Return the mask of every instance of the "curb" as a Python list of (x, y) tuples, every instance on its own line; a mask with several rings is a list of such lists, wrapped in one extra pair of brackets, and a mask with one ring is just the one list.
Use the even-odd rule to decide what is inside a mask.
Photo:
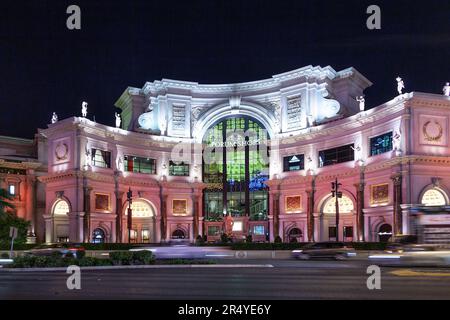
[[(113, 266), (84, 267), (81, 267), (81, 271), (111, 270), (143, 269), (174, 269), (197, 268), (273, 268), (273, 265), (267, 264), (262, 265), (252, 264), (219, 264), (215, 265), (213, 264), (211, 265), (147, 265)], [(0, 272), (53, 272), (62, 271), (66, 273), (67, 267), (55, 267), (53, 268), (0, 268)]]

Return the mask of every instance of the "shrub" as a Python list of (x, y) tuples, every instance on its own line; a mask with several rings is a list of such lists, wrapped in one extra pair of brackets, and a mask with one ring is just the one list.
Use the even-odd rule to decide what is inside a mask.
[(99, 266), (112, 265), (111, 260), (107, 259), (101, 259), (90, 257), (85, 257), (81, 259), (77, 259), (72, 257), (48, 256), (36, 256), (27, 255), (15, 258), (12, 264), (6, 266), (13, 268), (38, 268), (61, 267), (66, 267), (72, 265), (76, 265), (85, 267), (88, 266)]
[(276, 236), (275, 240), (274, 238), (274, 243), (282, 243), (282, 240), (280, 236)]
[(82, 267), (99, 266), (109, 266), (113, 265), (112, 260), (108, 259), (102, 259), (91, 257), (82, 257), (84, 258), (79, 259), (76, 261), (78, 266)]
[(112, 261), (114, 265), (128, 265), (132, 264), (133, 256), (133, 252), (127, 251), (117, 251), (113, 252), (110, 252), (109, 256)]
[(229, 237), (226, 233), (223, 233), (221, 236), (221, 242), (225, 244), (226, 243), (230, 242), (231, 239)]
[(76, 255), (78, 259), (81, 259), (85, 257), (86, 253), (84, 250), (79, 250), (81, 251), (77, 251)]
[(205, 242), (203, 237), (200, 235), (198, 235), (196, 239), (196, 245), (204, 245)]
[(0, 258), (4, 259), (8, 259), (9, 258), (9, 254), (7, 253), (2, 253), (0, 256)]
[(155, 258), (152, 252), (147, 250), (141, 250), (143, 251), (139, 251), (133, 252), (132, 259), (133, 264), (141, 264), (146, 265), (153, 264), (155, 260)]
[(291, 238), (290, 241), (290, 243), (297, 243), (298, 242), (296, 238)]
[(246, 242), (248, 243), (252, 243), (253, 242), (252, 237), (252, 235), (247, 235), (246, 238)]
[(110, 252), (109, 256), (111, 261), (113, 265), (146, 265), (154, 263), (155, 258), (151, 251), (143, 250), (141, 251), (137, 251), (133, 252), (127, 251), (122, 251)]
[(37, 257), (25, 255), (23, 256), (22, 256), (14, 258), (13, 262), (11, 265), (7, 265), (8, 267), (21, 268), (29, 268), (34, 267), (35, 263), (35, 261)]

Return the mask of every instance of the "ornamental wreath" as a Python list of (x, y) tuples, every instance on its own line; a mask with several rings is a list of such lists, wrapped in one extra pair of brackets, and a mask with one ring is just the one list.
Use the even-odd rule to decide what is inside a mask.
[(428, 121), (424, 124), (423, 129), (423, 133), (427, 141), (434, 142), (440, 141), (443, 135), (443, 129), (441, 125), (436, 121), (433, 122), (439, 127), (439, 133), (435, 136), (430, 136), (427, 131), (427, 127), (431, 124), (431, 121)]

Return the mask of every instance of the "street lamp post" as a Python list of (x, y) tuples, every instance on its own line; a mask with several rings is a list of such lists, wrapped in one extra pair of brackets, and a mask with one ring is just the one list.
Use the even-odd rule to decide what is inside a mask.
[(128, 236), (128, 243), (131, 243), (131, 239), (132, 223), (132, 211), (131, 207), (132, 201), (132, 191), (130, 187), (129, 190), (127, 193), (128, 208), (127, 210), (128, 214), (127, 218)]
[(339, 191), (339, 187), (343, 184), (339, 183), (338, 184), (338, 179), (336, 178), (335, 182), (332, 182), (332, 188), (331, 193), (332, 191), (332, 197), (336, 198), (335, 199), (336, 223), (336, 242), (340, 241), (339, 240), (339, 198), (342, 198), (342, 192)]

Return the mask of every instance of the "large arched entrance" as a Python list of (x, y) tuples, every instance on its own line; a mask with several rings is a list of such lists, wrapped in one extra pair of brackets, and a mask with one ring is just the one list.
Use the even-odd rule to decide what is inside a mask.
[(232, 230), (237, 233), (246, 234), (248, 220), (263, 220), (267, 219), (268, 203), (268, 189), (264, 182), (269, 178), (268, 143), (268, 134), (259, 122), (249, 117), (240, 116), (222, 119), (207, 131), (203, 141), (205, 145), (203, 161), (203, 181), (207, 186), (204, 192), (204, 209), (206, 221), (221, 221), (224, 215), (231, 215), (237, 224), (242, 226), (242, 230)]
[(303, 242), (303, 234), (301, 229), (295, 227), (295, 228), (290, 229), (288, 233), (288, 241), (291, 243)]
[(340, 242), (341, 241), (352, 242), (354, 238), (354, 204), (351, 198), (343, 193), (342, 198), (338, 198), (339, 214), (339, 231), (336, 227), (336, 203), (335, 205), (336, 198), (330, 196), (323, 202), (321, 220), (321, 240), (326, 241), (335, 241), (338, 232)]
[(171, 236), (172, 239), (177, 240), (186, 239), (186, 234), (183, 230), (179, 229), (174, 230)]
[(130, 243), (157, 243), (156, 231), (156, 227), (155, 218), (156, 218), (155, 211), (153, 207), (150, 202), (144, 199), (137, 199), (133, 201), (131, 206), (132, 212), (132, 226), (130, 234), (129, 236), (128, 234), (127, 218), (128, 212), (128, 207), (125, 206), (124, 217), (124, 236), (124, 241), (128, 242), (128, 235), (130, 238)]
[(389, 242), (391, 239), (393, 234), (392, 230), (392, 226), (388, 224), (384, 224), (380, 226), (378, 233), (379, 242)]
[(101, 228), (95, 228), (92, 234), (92, 242), (95, 243), (104, 243), (106, 238), (106, 234), (104, 230)]
[(70, 242), (69, 233), (69, 219), (68, 214), (70, 211), (70, 206), (68, 202), (64, 199), (58, 199), (54, 204), (52, 209), (53, 231), (53, 237), (52, 241), (57, 242)]

